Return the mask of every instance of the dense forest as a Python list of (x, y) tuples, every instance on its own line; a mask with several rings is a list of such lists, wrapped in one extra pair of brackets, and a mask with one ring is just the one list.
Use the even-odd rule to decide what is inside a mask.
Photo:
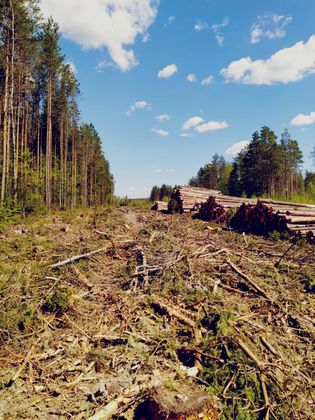
[(44, 22), (39, 13), (35, 0), (0, 0), (0, 206), (19, 208), (28, 211), (45, 206), (49, 209), (53, 207), (66, 208), (71, 207), (102, 204), (108, 200), (113, 192), (113, 178), (110, 172), (109, 164), (102, 151), (100, 137), (92, 124), (80, 124), (78, 104), (79, 86), (73, 66), (67, 62), (61, 51), (59, 40), (60, 36), (58, 25), (51, 19)]
[[(227, 194), (238, 196), (246, 195), (247, 197), (260, 196), (280, 197), (289, 199), (293, 197), (305, 195), (315, 198), (315, 173), (307, 171), (304, 177), (301, 168), (303, 161), (303, 155), (296, 140), (292, 139), (287, 129), (282, 134), (279, 142), (277, 136), (271, 129), (265, 126), (261, 130), (254, 133), (248, 146), (239, 153), (232, 163), (227, 162), (223, 156), (214, 155), (211, 162), (200, 168), (196, 176), (190, 179), (189, 185), (218, 189)], [(315, 163), (315, 148), (311, 154)]]

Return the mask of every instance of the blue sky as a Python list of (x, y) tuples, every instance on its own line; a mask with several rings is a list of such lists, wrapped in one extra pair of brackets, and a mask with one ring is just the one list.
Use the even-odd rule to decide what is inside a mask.
[(116, 193), (121, 196), (140, 197), (147, 196), (153, 184), (184, 184), (195, 174), (200, 166), (209, 161), (214, 153), (222, 154), (229, 160), (233, 160), (233, 153), (250, 140), (252, 132), (267, 124), (279, 135), (286, 127), (299, 142), (304, 154), (305, 168), (312, 169), (310, 153), (315, 144), (315, 0), (307, 0), (107, 0), (41, 0), (42, 8), (46, 15), (52, 14), (59, 24), (63, 34), (62, 49), (68, 60), (74, 64), (81, 86), (80, 108), (82, 121), (92, 122), (102, 137), (105, 153), (110, 162), (116, 182)]

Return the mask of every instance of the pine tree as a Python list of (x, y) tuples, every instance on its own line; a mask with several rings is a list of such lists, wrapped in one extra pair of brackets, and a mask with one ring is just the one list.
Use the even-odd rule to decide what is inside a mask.
[(53, 149), (52, 140), (53, 142), (52, 123), (53, 88), (56, 84), (58, 72), (60, 68), (63, 58), (60, 53), (59, 40), (60, 37), (58, 25), (50, 18), (43, 26), (43, 27), (40, 39), (41, 47), (41, 68), (43, 76), (45, 80), (46, 88), (46, 143), (45, 147), (46, 155), (46, 204), (48, 209), (51, 209), (52, 199), (52, 186), (53, 174), (52, 176)]

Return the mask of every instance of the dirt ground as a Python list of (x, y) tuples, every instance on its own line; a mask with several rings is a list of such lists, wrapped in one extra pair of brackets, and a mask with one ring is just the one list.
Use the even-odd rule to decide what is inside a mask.
[(314, 418), (314, 330), (315, 247), (301, 241), (291, 248), (291, 242), (242, 235), (183, 215), (165, 215), (147, 210), (122, 208), (67, 212), (26, 219), (23, 223), (7, 226), (0, 236), (0, 419), (73, 419), (139, 418), (306, 419)]

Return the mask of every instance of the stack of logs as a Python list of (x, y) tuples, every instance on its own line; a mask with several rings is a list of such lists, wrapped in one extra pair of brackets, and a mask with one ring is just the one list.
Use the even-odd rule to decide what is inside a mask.
[(179, 186), (173, 190), (171, 199), (169, 203), (169, 211), (171, 212), (188, 213), (199, 210), (201, 204), (206, 202), (210, 196), (215, 197), (222, 195), (221, 191), (215, 190), (196, 187), (184, 186)]
[(155, 203), (152, 207), (152, 211), (153, 210), (161, 212), (167, 212), (168, 210), (168, 202), (160, 201), (155, 201)]
[[(315, 205), (295, 203), (262, 199), (249, 199), (224, 195), (220, 191), (194, 187), (184, 186), (180, 186), (175, 189), (168, 205), (168, 212), (194, 213), (203, 220), (221, 222), (230, 222), (230, 225), (233, 229), (256, 234), (265, 235), (276, 230), (279, 234), (299, 235), (307, 236), (311, 243), (315, 243)], [(160, 210), (166, 211), (166, 207), (164, 203)]]

